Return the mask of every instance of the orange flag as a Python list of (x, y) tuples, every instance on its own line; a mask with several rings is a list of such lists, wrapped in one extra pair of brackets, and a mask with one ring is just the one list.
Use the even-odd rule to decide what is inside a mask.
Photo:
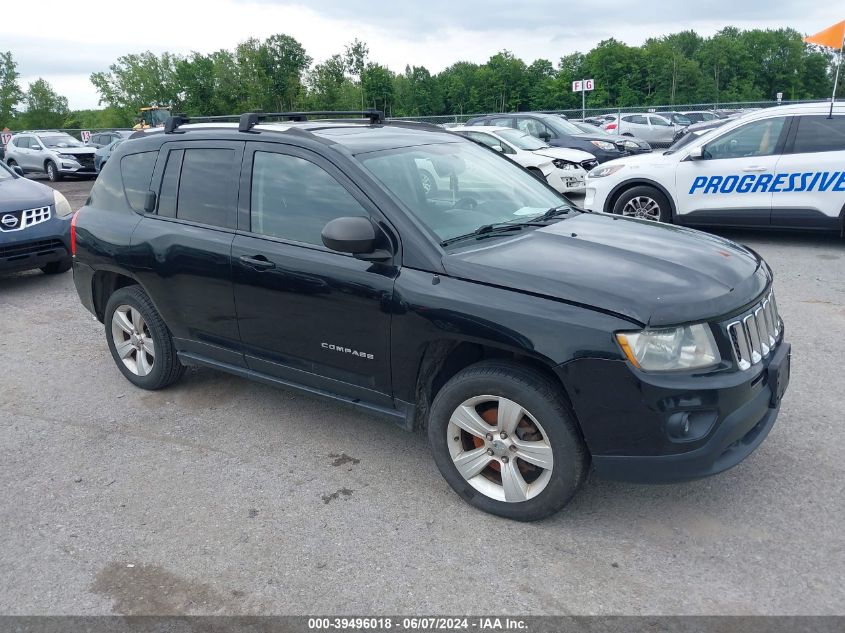
[(842, 49), (845, 38), (845, 20), (844, 20), (816, 34), (804, 38), (805, 42), (819, 45), (834, 49)]

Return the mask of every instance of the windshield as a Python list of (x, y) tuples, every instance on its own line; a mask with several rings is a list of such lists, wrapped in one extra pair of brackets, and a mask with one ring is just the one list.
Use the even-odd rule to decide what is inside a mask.
[(51, 135), (47, 136), (37, 136), (43, 145), (49, 148), (82, 147), (84, 146), (81, 142), (69, 135)]
[(166, 109), (155, 109), (153, 110), (149, 110), (142, 112), (142, 117), (152, 128), (164, 124), (166, 120), (170, 115), (170, 111)]
[(14, 178), (13, 173), (6, 167), (7, 166), (0, 161), (0, 181), (6, 180)]
[(683, 115), (679, 114), (674, 114), (670, 117), (673, 122), (679, 125), (686, 126), (691, 124), (693, 122), (689, 118)]
[(500, 130), (496, 134), (520, 149), (530, 151), (546, 148), (548, 145), (542, 141), (522, 131), (514, 129)]
[(565, 199), (511, 161), (472, 142), (457, 142), (407, 147), (360, 154), (355, 157), (402, 202), (424, 224), (442, 241), (471, 233), (483, 226), (502, 222), (515, 223), (531, 220), (552, 208), (567, 204)]
[(598, 127), (588, 123), (576, 123), (575, 125), (584, 133), (588, 133), (592, 134), (594, 133), (604, 135), (610, 135), (610, 133), (600, 127)]
[(546, 124), (560, 134), (564, 135), (579, 134), (583, 134), (584, 132), (572, 123), (558, 117), (550, 117), (542, 119)]

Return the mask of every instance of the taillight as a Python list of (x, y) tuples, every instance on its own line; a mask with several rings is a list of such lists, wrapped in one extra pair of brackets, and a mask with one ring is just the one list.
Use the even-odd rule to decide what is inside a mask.
[(608, 124), (605, 129), (610, 130), (616, 129), (617, 127), (618, 126), (614, 123), (610, 124)]
[(70, 228), (70, 239), (71, 255), (75, 258), (76, 252), (76, 225), (78, 218), (81, 209), (75, 212), (72, 217)]

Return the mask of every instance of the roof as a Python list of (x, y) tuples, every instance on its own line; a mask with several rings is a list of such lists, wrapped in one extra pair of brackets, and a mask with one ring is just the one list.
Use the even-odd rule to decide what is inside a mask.
[(496, 133), (504, 131), (519, 131), (512, 127), (504, 126), (472, 125), (473, 126), (462, 125), (449, 128), (449, 131), (454, 132), (461, 132), (465, 131), (482, 132)]
[[(293, 132), (309, 132), (317, 139), (326, 143), (342, 145), (350, 154), (356, 154), (395, 148), (438, 143), (465, 142), (462, 138), (445, 129), (433, 125), (404, 122), (391, 122), (384, 124), (371, 124), (353, 121), (322, 120), (317, 119), (298, 123), (289, 121), (260, 123), (254, 126), (250, 132), (239, 132), (237, 122), (211, 122), (189, 123), (179, 126), (179, 132), (222, 130), (255, 141), (263, 140), (257, 133), (266, 132), (280, 134), (287, 134)], [(164, 135), (164, 128), (152, 128), (141, 131), (145, 136)]]

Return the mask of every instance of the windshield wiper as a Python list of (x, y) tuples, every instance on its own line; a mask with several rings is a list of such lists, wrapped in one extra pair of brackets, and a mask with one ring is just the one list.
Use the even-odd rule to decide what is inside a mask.
[(473, 232), (443, 240), (440, 246), (447, 246), (456, 242), (471, 238), (482, 239), (499, 235), (509, 232), (523, 229), (532, 226), (541, 227), (545, 225), (535, 220), (520, 222), (502, 222), (483, 225), (479, 227)]
[(556, 217), (570, 213), (573, 209), (568, 205), (562, 204), (549, 209), (539, 216), (532, 218), (531, 222), (542, 222), (550, 220)]

